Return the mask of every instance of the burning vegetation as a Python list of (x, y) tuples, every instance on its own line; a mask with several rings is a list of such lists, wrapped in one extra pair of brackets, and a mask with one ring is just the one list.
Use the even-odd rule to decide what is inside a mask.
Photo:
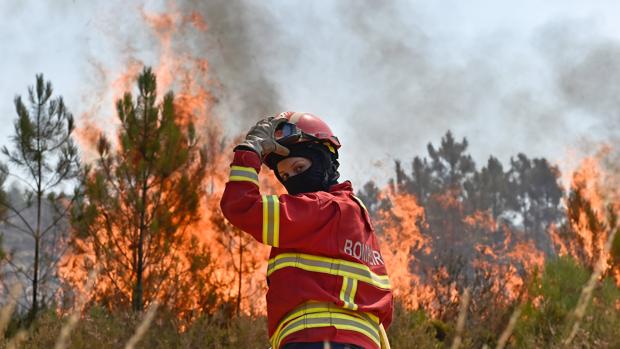
[[(154, 324), (160, 330), (145, 342), (155, 348), (157, 335), (167, 338), (164, 345), (184, 347), (207, 343), (211, 347), (255, 346), (266, 341), (266, 333), (253, 328), (255, 319), (264, 327), (267, 249), (228, 223), (218, 209), (234, 142), (226, 140), (214, 93), (220, 84), (210, 79), (211, 69), (206, 59), (176, 54), (175, 39), (180, 32), (209, 30), (209, 22), (197, 12), (184, 13), (174, 7), (167, 15), (143, 14), (161, 43), (160, 63), (153, 71), (134, 59), (110, 87), (116, 99), (117, 131), (112, 137), (96, 127), (96, 107), (77, 124), (78, 144), (94, 153), (92, 161), (84, 162), (76, 196), (63, 202), (71, 217), (66, 219), (69, 235), (54, 276), (58, 285), (36, 303), (27, 310), (44, 309), (26, 341), (33, 347), (50, 344), (36, 334), (37, 326), (60, 330), (53, 320), (71, 310), (80, 296), (88, 300), (75, 343), (98, 334), (97, 324), (107, 323), (104, 333), (117, 339), (99, 339), (112, 346), (131, 335), (122, 325), (124, 320), (136, 325), (136, 318), (129, 310), (139, 312), (156, 304), (161, 310)], [(513, 316), (514, 335), (503, 340), (514, 347), (559, 346), (578, 317), (573, 313), (584, 285), (602, 260), (590, 309), (580, 332), (572, 335), (576, 342), (608, 346), (620, 345), (608, 332), (620, 324), (620, 234), (616, 234), (620, 209), (619, 150), (607, 145), (595, 156), (584, 159), (572, 175), (569, 187), (562, 186), (560, 169), (544, 159), (517, 154), (506, 167), (493, 156), (479, 169), (467, 151), (468, 143), (447, 132), (438, 146), (429, 142), (427, 156), (415, 156), (410, 164), (397, 160), (391, 182), (382, 188), (369, 181), (357, 193), (374, 219), (398, 306), (391, 334), (394, 347), (436, 347), (451, 342), (458, 314), (467, 313), (462, 342), (469, 347), (493, 346)], [(272, 176), (261, 176), (262, 191), (281, 192)], [(92, 286), (84, 287), (90, 271), (98, 270)], [(16, 225), (15, 217), (5, 213), (7, 225)], [(17, 318), (8, 335), (14, 335), (20, 322)], [(466, 308), (462, 306), (462, 294), (470, 295)], [(7, 207), (11, 197), (1, 196), (3, 207)]]

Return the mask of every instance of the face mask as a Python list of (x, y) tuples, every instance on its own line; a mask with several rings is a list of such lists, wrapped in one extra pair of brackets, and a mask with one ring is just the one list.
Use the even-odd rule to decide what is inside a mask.
[(320, 163), (317, 161), (313, 161), (312, 166), (305, 171), (289, 178), (285, 181), (281, 181), (287, 190), (289, 194), (294, 195), (307, 192), (326, 191), (330, 188), (326, 179), (326, 174)]
[(311, 146), (302, 143), (295, 145), (289, 147), (290, 152), (289, 156), (299, 156), (309, 159), (313, 164), (305, 171), (289, 178), (284, 182), (279, 175), (277, 169), (277, 162), (273, 164), (274, 172), (277, 178), (285, 187), (290, 194), (293, 195), (304, 193), (320, 191), (328, 191), (330, 186), (337, 183), (338, 173), (337, 168), (320, 149), (316, 149)]

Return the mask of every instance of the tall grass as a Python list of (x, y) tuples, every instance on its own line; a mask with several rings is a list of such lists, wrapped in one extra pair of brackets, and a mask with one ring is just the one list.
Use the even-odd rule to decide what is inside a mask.
[(570, 345), (577, 333), (592, 297), (594, 289), (598, 282), (606, 267), (606, 262), (614, 240), (616, 235), (620, 228), (613, 226), (604, 247), (594, 267), (594, 269), (588, 281), (583, 287), (578, 301), (573, 314), (573, 323), (569, 334), (564, 341), (564, 345)]
[[(544, 272), (532, 278), (528, 297), (514, 309), (512, 303), (494, 311), (506, 314), (496, 333), (488, 334), (488, 330), (479, 328), (485, 323), (479, 319), (483, 315), (473, 310), (474, 301), (466, 292), (462, 295), (458, 314), (443, 321), (431, 317), (422, 310), (408, 310), (397, 301), (392, 324), (388, 329), (388, 335), (393, 349), (410, 348), (433, 349), (455, 346), (462, 348), (554, 348), (581, 347), (620, 348), (620, 336), (616, 333), (620, 327), (620, 289), (610, 280), (603, 280), (592, 288), (590, 306), (585, 308), (578, 332), (569, 345), (565, 344), (566, 325), (573, 318), (583, 287), (591, 278), (590, 271), (568, 258), (560, 258), (548, 262)], [(265, 317), (236, 316), (232, 307), (223, 306), (212, 314), (206, 314), (191, 323), (178, 319), (172, 309), (151, 307), (146, 314), (111, 312), (96, 305), (79, 314), (71, 331), (66, 332), (66, 349), (131, 348), (135, 349), (202, 348), (212, 349), (243, 348), (255, 348), (264, 349), (269, 347)], [(8, 337), (0, 343), (0, 348), (54, 348), (70, 316), (62, 316), (52, 309), (43, 310), (29, 328), (20, 330), (17, 325), (20, 315), (15, 313), (7, 331)]]
[(462, 341), (463, 331), (465, 324), (468, 307), (470, 299), (470, 288), (465, 288), (461, 298), (460, 304), (460, 308), (456, 328), (456, 335), (454, 339), (452, 344), (451, 349), (458, 349), (461, 345)]
[(149, 309), (145, 315), (144, 318), (136, 329), (135, 333), (129, 340), (125, 346), (125, 349), (134, 349), (136, 345), (144, 336), (152, 321), (157, 310), (158, 306), (156, 303), (151, 305)]

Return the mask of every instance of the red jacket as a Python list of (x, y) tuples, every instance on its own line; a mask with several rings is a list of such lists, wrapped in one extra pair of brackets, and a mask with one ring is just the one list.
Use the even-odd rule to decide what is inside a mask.
[(258, 155), (250, 151), (236, 151), (231, 167), (231, 173), (222, 198), (221, 207), (226, 218), (234, 225), (250, 234), (258, 241), (272, 246), (267, 274), (268, 288), (267, 296), (268, 330), (273, 349), (290, 342), (320, 342), (325, 340), (353, 344), (366, 348), (376, 349), (380, 347), (379, 323), (387, 328), (392, 320), (393, 299), (385, 266), (369, 215), (361, 202), (354, 195), (349, 181), (332, 186), (328, 192), (315, 192), (296, 195), (261, 195), (258, 185), (258, 174), (261, 164)]

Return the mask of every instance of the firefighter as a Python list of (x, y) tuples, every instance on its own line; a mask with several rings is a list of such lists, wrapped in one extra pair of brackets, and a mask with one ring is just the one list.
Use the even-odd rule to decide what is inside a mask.
[[(393, 302), (390, 283), (370, 217), (362, 202), (355, 196), (350, 181), (338, 182), (338, 150), (341, 144), (326, 123), (316, 116), (307, 113), (285, 112), (276, 117), (263, 119), (250, 129), (244, 141), (235, 148), (228, 181), (221, 202), (221, 208), (226, 218), (234, 225), (250, 234), (259, 242), (272, 246), (268, 262), (267, 277), (268, 290), (267, 294), (268, 332), (273, 349), (323, 348), (326, 342), (332, 348), (361, 348), (368, 349), (389, 348), (385, 331), (392, 319)], [(289, 193), (284, 195), (260, 195), (258, 177), (262, 162), (269, 167)]]

